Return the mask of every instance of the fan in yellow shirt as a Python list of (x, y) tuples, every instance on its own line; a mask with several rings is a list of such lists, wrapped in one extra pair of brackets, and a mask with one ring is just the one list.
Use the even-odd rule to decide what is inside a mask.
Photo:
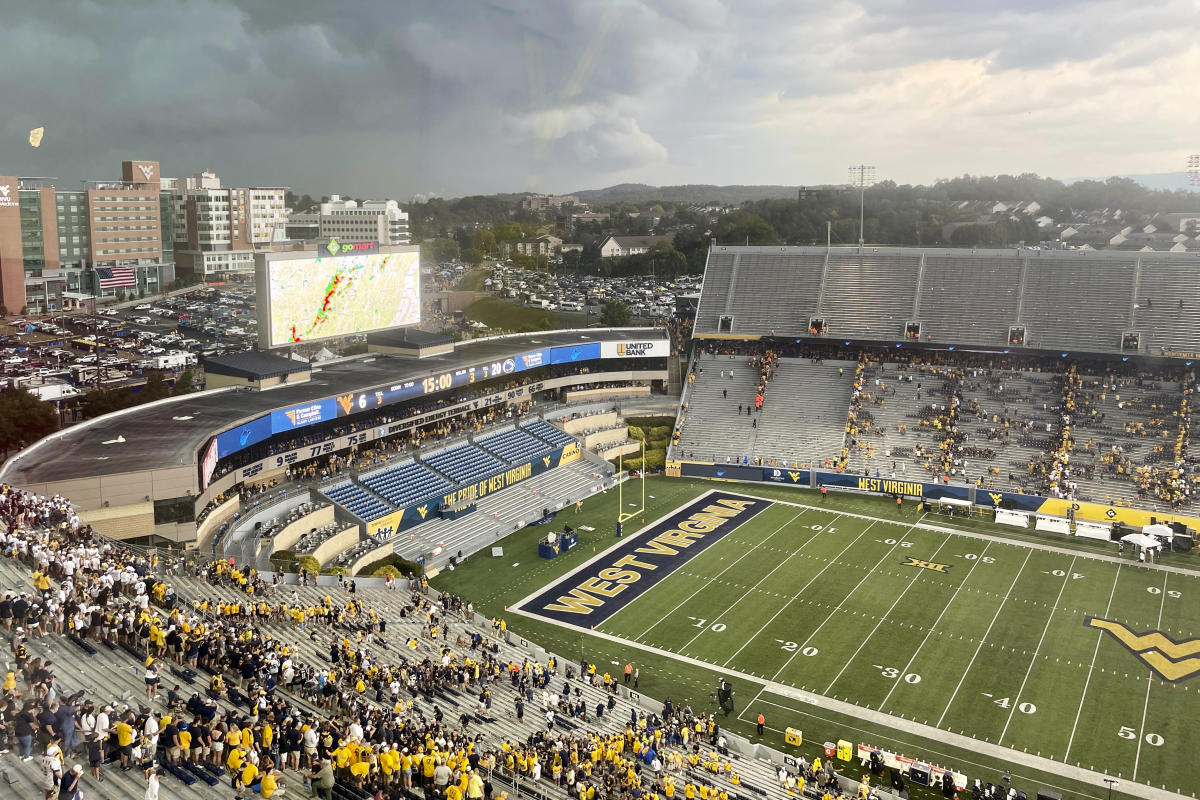
[(264, 800), (271, 798), (274, 794), (279, 793), (276, 772), (273, 770), (267, 772), (262, 779), (260, 787), (260, 793)]

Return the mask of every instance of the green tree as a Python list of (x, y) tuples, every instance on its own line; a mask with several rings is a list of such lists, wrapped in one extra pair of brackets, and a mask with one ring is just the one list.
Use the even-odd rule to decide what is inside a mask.
[(122, 388), (118, 389), (98, 389), (86, 394), (82, 402), (82, 410), (85, 417), (89, 419), (136, 405), (137, 402), (128, 389)]
[(445, 237), (430, 238), (421, 243), (421, 251), (424, 260), (433, 263), (440, 263), (459, 260), (460, 248), (458, 241), (452, 238)]
[(177, 378), (174, 385), (173, 394), (177, 396), (190, 393), (195, 391), (194, 378), (194, 374), (192, 370), (188, 369), (181, 372)]
[(600, 324), (606, 327), (626, 327), (630, 325), (632, 321), (632, 314), (629, 308), (625, 303), (620, 301), (611, 300), (604, 303), (600, 313)]
[(11, 389), (0, 392), (0, 446), (6, 458), (10, 450), (18, 450), (58, 429), (58, 416), (51, 404), (41, 401), (38, 397), (23, 389)]
[(497, 240), (496, 236), (491, 229), (485, 228), (480, 228), (473, 234), (471, 249), (486, 255), (497, 251)]
[(146, 383), (140, 392), (138, 398), (138, 403), (150, 402), (163, 399), (170, 396), (171, 392), (164, 378), (162, 372), (156, 370), (150, 373)]

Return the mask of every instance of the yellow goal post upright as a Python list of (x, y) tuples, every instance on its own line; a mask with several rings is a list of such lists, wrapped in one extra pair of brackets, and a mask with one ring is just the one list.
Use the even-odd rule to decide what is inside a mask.
[[(617, 522), (619, 527), (625, 522), (645, 513), (645, 465), (644, 461), (646, 441), (643, 437), (640, 446), (640, 450), (642, 465), (640, 472), (641, 494), (641, 506), (632, 512), (626, 512), (623, 497), (623, 488), (625, 481), (621, 480), (618, 485), (618, 496), (619, 510)], [(623, 471), (623, 451), (619, 456), (618, 475)], [(619, 529), (618, 536), (622, 535)]]

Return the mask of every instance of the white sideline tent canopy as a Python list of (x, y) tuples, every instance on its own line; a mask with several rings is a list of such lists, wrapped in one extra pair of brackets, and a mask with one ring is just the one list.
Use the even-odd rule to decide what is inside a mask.
[(1163, 545), (1156, 537), (1142, 533), (1132, 533), (1122, 537), (1121, 541), (1131, 544), (1137, 547), (1148, 548), (1157, 548)]
[(1168, 525), (1160, 523), (1150, 525), (1146, 525), (1142, 529), (1143, 534), (1149, 535), (1160, 539), (1164, 539), (1168, 542), (1172, 541), (1174, 537), (1174, 530)]

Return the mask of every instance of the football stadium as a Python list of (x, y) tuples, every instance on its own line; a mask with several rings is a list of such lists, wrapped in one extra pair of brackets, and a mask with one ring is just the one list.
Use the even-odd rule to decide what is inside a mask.
[[(9, 459), (0, 475), (6, 558), (0, 561), (0, 624), (14, 633), (3, 702), (84, 720), (61, 738), (53, 722), (24, 709), (1, 745), (21, 756), (3, 769), (14, 796), (36, 798), (46, 768), (77, 761), (89, 791), (107, 799), (147, 791), (141, 764), (172, 798), (291, 793), (350, 800), (378, 797), (682, 797), (687, 798), (870, 797), (1180, 798), (1200, 791), (1188, 754), (1200, 710), (1200, 566), (1192, 406), (1200, 347), (1194, 253), (731, 246), (712, 244), (689, 338), (680, 327), (564, 330), (459, 341), (415, 330), (416, 290), (397, 280), (405, 313), (358, 287), (377, 262), (361, 254), (319, 256), (322, 281), (262, 305), (273, 330), (262, 351), (208, 359), (209, 390), (106, 415), (56, 433)], [(362, 331), (368, 353), (315, 365), (287, 357), (294, 343)], [(259, 298), (270, 297), (275, 273), (295, 282), (308, 274), (262, 263)], [(400, 248), (382, 257), (418, 264)]]

